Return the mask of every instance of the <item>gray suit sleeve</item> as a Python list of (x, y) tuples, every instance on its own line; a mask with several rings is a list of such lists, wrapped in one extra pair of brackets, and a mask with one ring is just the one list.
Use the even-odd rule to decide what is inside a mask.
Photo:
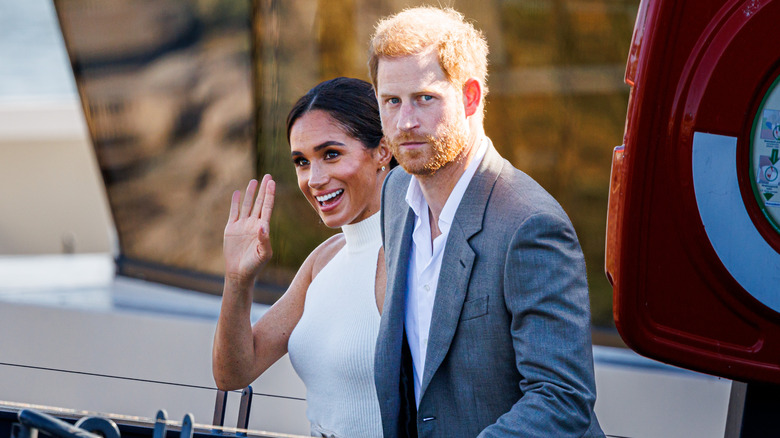
[(584, 257), (573, 228), (568, 219), (553, 213), (538, 213), (526, 219), (515, 233), (507, 252), (504, 283), (505, 304), (511, 315), (511, 332), (515, 356), (515, 364), (521, 376), (520, 387), (523, 394), (511, 409), (481, 433), (479, 437), (578, 437), (603, 436), (593, 411), (595, 396), (588, 293)]

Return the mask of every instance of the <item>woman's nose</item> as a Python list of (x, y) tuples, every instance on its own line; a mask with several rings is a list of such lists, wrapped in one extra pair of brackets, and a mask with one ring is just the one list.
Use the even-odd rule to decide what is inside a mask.
[(313, 162), (310, 166), (310, 170), (309, 179), (308, 183), (309, 187), (316, 188), (324, 186), (328, 181), (329, 176), (324, 166), (320, 164)]

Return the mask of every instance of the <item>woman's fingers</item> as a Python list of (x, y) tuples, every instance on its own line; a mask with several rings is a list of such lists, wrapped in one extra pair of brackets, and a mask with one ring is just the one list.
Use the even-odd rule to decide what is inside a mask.
[(252, 203), (253, 203), (258, 182), (254, 179), (251, 179), (247, 187), (246, 191), (241, 207), (240, 214), (240, 218), (244, 218), (248, 216), (252, 208)]
[(239, 206), (241, 194), (240, 190), (235, 190), (232, 195), (230, 210), (228, 222), (229, 223), (235, 222), (238, 218), (239, 214)]
[(275, 181), (269, 178), (265, 187), (264, 200), (260, 217), (261, 227), (261, 233), (268, 235), (270, 228), (270, 218), (273, 210), (275, 197)]
[(271, 181), (271, 176), (267, 174), (263, 176), (257, 195), (257, 199), (255, 201), (254, 206), (251, 213), (251, 216), (256, 218), (260, 217), (265, 197), (266, 187), (270, 179)]
[[(249, 217), (259, 218), (264, 217), (270, 217), (273, 206), (275, 191), (275, 183), (270, 175), (266, 174), (263, 178), (258, 191), (258, 181), (254, 179), (250, 180), (242, 202), (240, 190), (232, 193), (231, 204), (229, 218), (229, 222), (234, 222)], [(267, 225), (268, 220), (264, 221)], [(254, 196), (257, 191), (257, 197)]]

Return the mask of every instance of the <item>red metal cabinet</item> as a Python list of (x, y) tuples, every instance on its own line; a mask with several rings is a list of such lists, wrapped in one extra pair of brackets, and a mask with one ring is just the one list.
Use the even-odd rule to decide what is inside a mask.
[(632, 86), (623, 146), (614, 149), (607, 229), (606, 270), (614, 289), (614, 316), (619, 333), (630, 347), (646, 356), (691, 369), (743, 381), (780, 383), (780, 193), (773, 202), (780, 144), (780, 42), (780, 1), (758, 0), (725, 1), (721, 0), (642, 0), (626, 71), (626, 82)]

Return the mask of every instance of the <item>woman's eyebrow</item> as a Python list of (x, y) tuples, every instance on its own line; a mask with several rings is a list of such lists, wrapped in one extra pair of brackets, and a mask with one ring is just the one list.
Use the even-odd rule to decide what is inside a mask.
[(338, 146), (345, 146), (345, 144), (337, 141), (331, 140), (332, 141), (328, 141), (321, 143), (321, 144), (314, 147), (314, 151), (316, 152), (326, 147), (335, 145)]
[[(329, 141), (326, 141), (318, 145), (313, 148), (314, 152), (318, 152), (324, 148), (328, 147), (329, 146), (345, 146), (345, 144), (344, 143), (333, 140)], [(292, 158), (305, 155), (302, 152), (298, 151), (292, 151), (291, 154)]]

